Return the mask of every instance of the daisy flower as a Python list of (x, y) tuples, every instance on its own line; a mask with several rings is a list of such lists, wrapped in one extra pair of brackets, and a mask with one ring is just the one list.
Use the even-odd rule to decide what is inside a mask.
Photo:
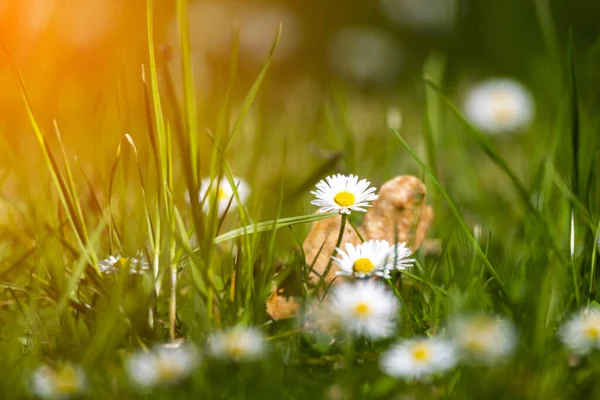
[(252, 327), (235, 326), (224, 331), (212, 334), (208, 341), (209, 352), (213, 357), (236, 362), (251, 361), (255, 361), (261, 359), (264, 355), (266, 351), (266, 345), (264, 336), (260, 330)]
[(385, 268), (387, 261), (390, 247), (387, 241), (383, 240), (370, 240), (356, 246), (350, 243), (346, 243), (346, 252), (336, 247), (338, 257), (332, 257), (334, 264), (338, 266), (341, 271), (337, 271), (337, 275), (353, 276), (359, 278), (363, 278), (373, 276), (389, 277), (389, 271)]
[(457, 360), (455, 349), (451, 342), (437, 338), (416, 338), (403, 341), (391, 348), (382, 355), (380, 361), (380, 366), (383, 372), (393, 377), (408, 379), (422, 379), (451, 369), (456, 365)]
[(473, 125), (483, 131), (494, 134), (522, 129), (529, 125), (533, 118), (534, 112), (534, 104), (531, 95), (523, 85), (511, 79), (493, 79), (484, 82), (473, 88), (467, 95), (464, 107), (466, 115)]
[(317, 190), (310, 192), (318, 198), (310, 203), (312, 204), (321, 207), (318, 211), (323, 212), (337, 211), (341, 214), (349, 214), (353, 211), (367, 212), (364, 207), (370, 207), (369, 202), (378, 199), (377, 195), (373, 194), (377, 189), (370, 186), (370, 182), (364, 179), (359, 181), (357, 176), (353, 175), (348, 176), (337, 174), (320, 181), (316, 186)]
[(587, 354), (594, 349), (600, 349), (600, 308), (587, 308), (580, 311), (563, 324), (559, 330), (559, 336), (561, 340), (570, 350), (579, 355)]
[(510, 321), (502, 318), (479, 314), (466, 316), (456, 318), (449, 324), (449, 328), (458, 349), (464, 359), (477, 363), (488, 364), (492, 364), (500, 362), (512, 355), (515, 349), (517, 338), (516, 329)]
[[(234, 189), (229, 183), (227, 179), (216, 181), (206, 178), (201, 181), (199, 200), (203, 206), (204, 213), (208, 214), (213, 206), (213, 202), (216, 202), (216, 209), (219, 217), (223, 216), (225, 213), (238, 208), (238, 204), (234, 193)], [(234, 177), (235, 187), (240, 200), (244, 204), (248, 198), (251, 192), (249, 185), (245, 181), (238, 177)]]
[(412, 254), (412, 250), (406, 246), (406, 243), (400, 242), (393, 246), (389, 250), (386, 258), (385, 269), (389, 271), (394, 270), (399, 270), (397, 271), (405, 270), (413, 266), (415, 259), (409, 258)]
[(40, 398), (49, 399), (55, 399), (59, 400), (66, 399), (79, 395), (85, 391), (86, 387), (86, 378), (85, 374), (81, 368), (70, 363), (63, 363), (53, 367), (46, 365), (39, 367), (33, 374), (30, 387), (33, 393)]
[(373, 340), (389, 337), (394, 334), (396, 327), (396, 320), (398, 315), (399, 303), (395, 295), (386, 289), (382, 283), (377, 281), (359, 281), (336, 286), (331, 296), (330, 309), (331, 316), (339, 321), (341, 328), (357, 337), (363, 337)]
[(188, 345), (182, 345), (178, 346), (158, 346), (149, 352), (139, 351), (131, 355), (128, 360), (126, 366), (127, 373), (130, 379), (136, 386), (147, 389), (159, 386), (167, 386), (175, 384), (190, 376), (194, 369), (199, 364), (199, 358), (195, 347)]
[(105, 259), (99, 262), (99, 272), (107, 274), (115, 274), (124, 268), (129, 268), (130, 274), (140, 274), (144, 271), (150, 269), (149, 263), (143, 253), (139, 252), (136, 257), (131, 257), (129, 258), (121, 256), (120, 254), (112, 255)]

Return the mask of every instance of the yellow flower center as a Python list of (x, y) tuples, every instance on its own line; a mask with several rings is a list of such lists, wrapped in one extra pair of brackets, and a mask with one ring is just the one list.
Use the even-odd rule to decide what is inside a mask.
[(430, 351), (429, 347), (425, 344), (419, 343), (414, 346), (412, 350), (413, 359), (420, 362), (424, 362), (429, 360), (430, 356)]
[(600, 331), (598, 328), (598, 327), (591, 325), (593, 326), (589, 326), (585, 329), (584, 334), (588, 339), (594, 340), (598, 340), (600, 337)]
[(226, 351), (228, 355), (232, 358), (240, 358), (245, 354), (247, 350), (246, 348), (237, 335), (233, 335), (228, 337), (226, 341)]
[(473, 335), (468, 335), (465, 339), (464, 344), (466, 348), (470, 351), (474, 353), (484, 353), (487, 347), (485, 342), (481, 337)]
[(172, 380), (178, 377), (181, 373), (181, 367), (176, 363), (169, 360), (164, 359), (158, 361), (158, 375), (161, 381), (167, 381)]
[(371, 310), (368, 304), (367, 304), (363, 302), (355, 305), (354, 310), (354, 314), (358, 317), (364, 317), (370, 314)]
[(117, 261), (116, 266), (117, 266), (121, 268), (125, 268), (129, 264), (129, 260), (126, 258), (122, 257)]
[(56, 374), (54, 383), (59, 393), (64, 394), (74, 394), (80, 391), (80, 386), (77, 374), (74, 368), (69, 366), (65, 366), (59, 370)]
[(344, 191), (336, 194), (334, 198), (335, 203), (343, 207), (347, 207), (353, 205), (355, 202), (355, 198), (354, 194), (346, 191)]
[(353, 269), (355, 273), (362, 273), (366, 274), (372, 271), (375, 267), (371, 260), (367, 258), (359, 258), (354, 262)]
[(494, 104), (493, 111), (494, 117), (497, 121), (502, 122), (506, 122), (511, 120), (514, 116), (514, 109), (512, 100), (510, 94), (505, 91), (498, 91), (492, 95), (493, 106)]
[(226, 199), (228, 197), (226, 192), (221, 188), (217, 189), (219, 190), (215, 190), (216, 199), (219, 201)]

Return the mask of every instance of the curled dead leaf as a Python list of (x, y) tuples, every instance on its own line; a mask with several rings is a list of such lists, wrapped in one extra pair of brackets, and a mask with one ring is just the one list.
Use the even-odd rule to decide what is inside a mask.
[(405, 175), (396, 177), (382, 185), (378, 193), (379, 197), (366, 214), (361, 228), (365, 233), (365, 240), (377, 239), (386, 240), (390, 243), (405, 242), (415, 251), (419, 248), (426, 235), (433, 220), (433, 211), (431, 207), (425, 204), (426, 190), (426, 185), (414, 176)]
[[(311, 230), (305, 240), (303, 246), (308, 266), (313, 266), (310, 276), (311, 283), (316, 284), (324, 273), (334, 252), (341, 226), (341, 216), (336, 216), (313, 223)], [(342, 240), (342, 249), (345, 243), (349, 243), (356, 244), (360, 243), (360, 239), (352, 227), (347, 223)], [(330, 283), (336, 276), (335, 272), (339, 269), (333, 264), (324, 280)]]
[(293, 297), (287, 298), (282, 295), (279, 295), (274, 288), (267, 301), (267, 312), (273, 320), (287, 319), (294, 318), (298, 313), (300, 309), (300, 305)]
[[(406, 242), (415, 252), (424, 240), (434, 217), (433, 209), (425, 204), (426, 190), (426, 185), (414, 176), (404, 175), (394, 178), (382, 185), (378, 193), (379, 197), (365, 215), (362, 225), (358, 229), (365, 240), (386, 240), (390, 243)], [(341, 223), (341, 215), (315, 222), (304, 242), (303, 247), (307, 263), (312, 269), (310, 276), (311, 283), (316, 284), (325, 271), (335, 250)], [(290, 319), (298, 313), (299, 307), (295, 302), (296, 308), (291, 306), (274, 291), (269, 298), (267, 308), (275, 309), (282, 308), (283, 312), (275, 313), (279, 318), (274, 318), (270, 311), (269, 314), (275, 319), (283, 319), (282, 315), (287, 315)], [(349, 223), (345, 228), (342, 240), (342, 249), (345, 243), (359, 244), (361, 240)], [(331, 283), (336, 276), (337, 268), (334, 264), (325, 278), (326, 283)]]

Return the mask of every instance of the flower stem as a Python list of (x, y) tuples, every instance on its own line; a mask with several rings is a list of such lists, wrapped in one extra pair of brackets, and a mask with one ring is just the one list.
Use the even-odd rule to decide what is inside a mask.
[[(348, 217), (345, 213), (341, 215), (342, 218), (339, 232), (337, 241), (334, 250), (340, 247), (344, 234), (346, 222)], [(330, 270), (331, 270), (333, 260), (330, 256), (330, 259), (326, 268), (321, 277), (316, 289), (320, 289), (323, 284), (326, 283), (326, 279)]]
[(355, 346), (354, 339), (350, 333), (347, 333), (345, 338), (344, 355), (344, 361), (346, 380), (346, 399), (351, 400), (355, 398), (355, 380), (352, 374), (354, 364), (355, 360)]
[(362, 242), (364, 242), (365, 241), (363, 237), (360, 232), (351, 220), (348, 220), (348, 221), (361, 241)]

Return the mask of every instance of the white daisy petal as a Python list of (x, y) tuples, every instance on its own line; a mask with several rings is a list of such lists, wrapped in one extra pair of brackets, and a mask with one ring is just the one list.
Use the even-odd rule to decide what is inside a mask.
[(45, 365), (40, 367), (34, 371), (30, 384), (31, 391), (39, 398), (60, 400), (67, 399), (82, 394), (86, 389), (86, 376), (81, 368), (69, 363), (62, 363), (52, 367)]
[(523, 129), (531, 123), (534, 113), (534, 104), (531, 95), (523, 85), (511, 79), (491, 79), (480, 84), (472, 89), (467, 95), (465, 102), (464, 109), (467, 117), (473, 125), (481, 130), (490, 134), (498, 134)]
[(208, 346), (209, 352), (213, 357), (238, 362), (247, 362), (259, 360), (263, 357), (266, 351), (266, 343), (263, 335), (261, 331), (252, 327), (237, 326), (224, 331), (215, 333), (210, 336)]
[(99, 261), (99, 272), (106, 274), (115, 274), (124, 268), (129, 268), (130, 274), (140, 274), (150, 269), (149, 262), (141, 250), (135, 257), (124, 257), (119, 254), (109, 256), (109, 257), (103, 260)]
[(558, 332), (561, 340), (570, 350), (579, 355), (585, 355), (596, 349), (600, 349), (600, 308), (593, 307), (583, 309), (574, 315), (562, 325)]
[(396, 330), (396, 321), (400, 305), (395, 295), (385, 288), (381, 282), (373, 281), (360, 281), (356, 283), (340, 285), (335, 288), (331, 296), (331, 300), (328, 306), (332, 319), (338, 321), (342, 329), (355, 336), (375, 340), (390, 337)]
[(336, 249), (339, 257), (332, 257), (335, 265), (341, 270), (336, 273), (339, 275), (353, 276), (358, 278), (362, 278), (374, 276), (389, 276), (389, 271), (386, 267), (390, 247), (387, 241), (371, 240), (355, 246), (350, 243), (346, 243), (346, 252), (339, 248)]
[(408, 379), (422, 379), (452, 369), (458, 361), (456, 355), (455, 349), (451, 342), (437, 338), (416, 338), (403, 341), (391, 348), (382, 355), (380, 361), (380, 366), (383, 372), (393, 377)]
[(158, 386), (169, 386), (180, 382), (189, 376), (198, 364), (199, 360), (198, 354), (196, 348), (190, 345), (182, 345), (175, 347), (158, 346), (149, 352), (138, 351), (129, 357), (126, 367), (129, 378), (136, 386), (143, 388), (152, 388)]
[(404, 270), (413, 266), (416, 259), (409, 258), (412, 254), (412, 250), (406, 246), (406, 243), (400, 242), (390, 248), (387, 255), (386, 264), (385, 268), (389, 270)]
[[(224, 179), (217, 181), (206, 178), (201, 181), (200, 187), (199, 200), (203, 207), (203, 211), (207, 214), (215, 207), (219, 218), (226, 213), (238, 209), (238, 204), (233, 189), (228, 180)], [(235, 186), (240, 200), (244, 205), (250, 195), (251, 191), (249, 186), (242, 178), (234, 177)], [(213, 205), (216, 201), (216, 206)]]
[(462, 358), (469, 362), (489, 365), (501, 362), (512, 355), (515, 349), (517, 338), (516, 329), (511, 322), (503, 318), (479, 314), (457, 317), (449, 323), (449, 330), (460, 353)]
[(317, 198), (310, 203), (320, 207), (319, 212), (337, 211), (341, 214), (351, 214), (351, 212), (365, 212), (364, 207), (370, 207), (369, 201), (377, 200), (378, 196), (374, 194), (376, 188), (370, 188), (370, 182), (364, 179), (358, 181), (358, 177), (354, 175), (346, 176), (339, 174), (327, 177), (316, 185), (317, 190), (310, 192)]

